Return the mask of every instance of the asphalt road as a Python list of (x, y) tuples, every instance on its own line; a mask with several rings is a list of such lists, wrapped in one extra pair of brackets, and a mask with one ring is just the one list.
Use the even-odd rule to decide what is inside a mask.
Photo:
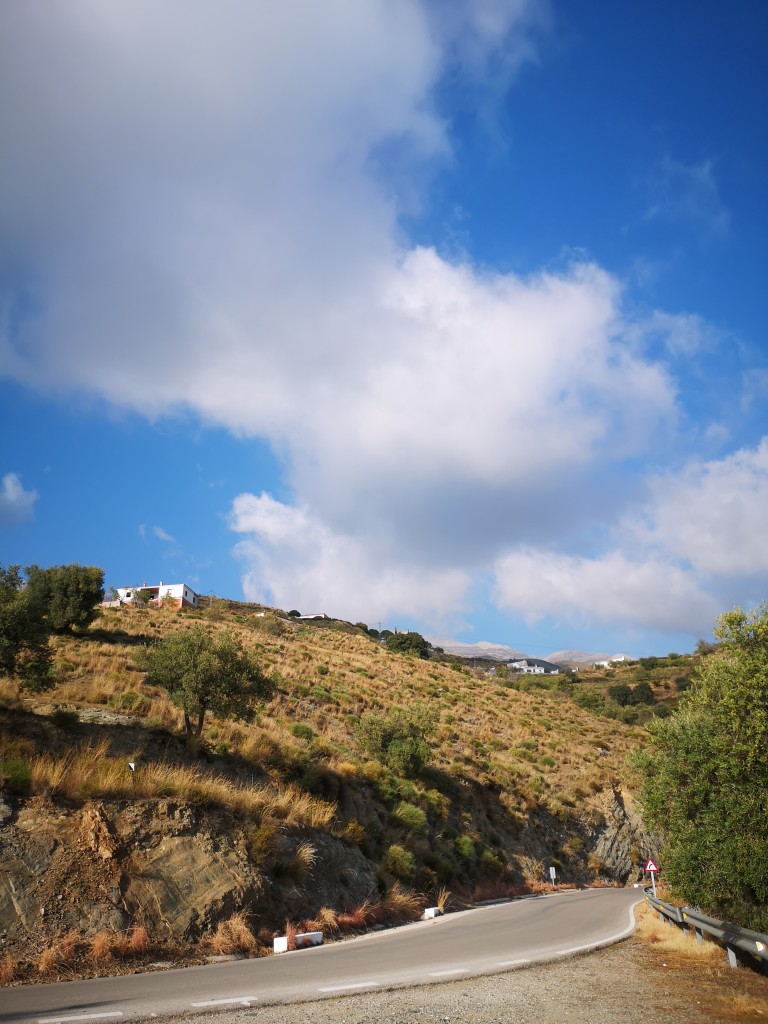
[(340, 994), (436, 982), (498, 972), (607, 945), (629, 935), (634, 927), (632, 907), (642, 899), (640, 890), (599, 889), (561, 894), (480, 908), (348, 941), (263, 959), (238, 961), (153, 973), (0, 990), (0, 1024), (64, 1024), (68, 1022), (125, 1022), (239, 1007), (310, 1001)]

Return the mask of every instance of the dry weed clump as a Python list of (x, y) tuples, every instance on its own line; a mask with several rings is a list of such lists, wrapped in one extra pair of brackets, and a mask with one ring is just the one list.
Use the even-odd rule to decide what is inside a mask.
[(10, 985), (14, 982), (16, 975), (16, 964), (10, 952), (7, 952), (4, 957), (0, 958), (0, 987)]
[(258, 940), (248, 925), (245, 916), (240, 913), (235, 913), (229, 919), (219, 922), (213, 935), (208, 939), (206, 944), (218, 955), (243, 954), (249, 956), (255, 956), (260, 948)]
[(79, 951), (80, 939), (77, 932), (71, 931), (64, 936), (55, 941), (40, 953), (37, 960), (37, 973), (44, 976), (54, 973), (75, 962)]

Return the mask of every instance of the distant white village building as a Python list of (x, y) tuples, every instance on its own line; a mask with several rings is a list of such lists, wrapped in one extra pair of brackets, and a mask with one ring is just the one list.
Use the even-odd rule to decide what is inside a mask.
[(527, 674), (559, 674), (560, 670), (559, 666), (541, 659), (529, 658), (530, 659), (511, 660), (506, 663), (511, 670)]
[(160, 580), (159, 585), (146, 585), (131, 587), (117, 588), (118, 600), (120, 604), (130, 605), (140, 601), (156, 605), (160, 604), (165, 601), (174, 601), (179, 608), (185, 607), (197, 608), (199, 604), (199, 595), (185, 583), (167, 584)]
[(614, 665), (622, 663), (631, 659), (624, 655), (619, 655), (607, 660), (598, 661), (594, 663), (594, 667), (599, 668), (608, 668)]

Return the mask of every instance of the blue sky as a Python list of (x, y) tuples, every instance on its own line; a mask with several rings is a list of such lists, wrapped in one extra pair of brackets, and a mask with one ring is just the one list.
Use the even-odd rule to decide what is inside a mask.
[(209, 0), (111, 2), (6, 0), (0, 11), (0, 395), (5, 441), (0, 453), (0, 562), (101, 564), (109, 585), (185, 580), (199, 590), (460, 639), (502, 642), (540, 656), (562, 648), (643, 654), (692, 649), (724, 609), (768, 598), (768, 358), (764, 242), (768, 233), (767, 6), (759, 0), (685, 5), (523, 0), (340, 0), (269, 5)]

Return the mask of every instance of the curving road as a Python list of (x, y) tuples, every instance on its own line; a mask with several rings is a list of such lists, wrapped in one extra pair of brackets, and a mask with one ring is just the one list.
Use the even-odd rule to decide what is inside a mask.
[(530, 963), (566, 956), (615, 942), (630, 934), (634, 926), (632, 907), (642, 900), (640, 890), (599, 889), (561, 894), (475, 909), (346, 942), (263, 959), (238, 961), (153, 973), (0, 990), (0, 1024), (65, 1024), (69, 1022), (124, 1022), (246, 1006), (310, 1001), (338, 994), (429, 983), (502, 971)]

